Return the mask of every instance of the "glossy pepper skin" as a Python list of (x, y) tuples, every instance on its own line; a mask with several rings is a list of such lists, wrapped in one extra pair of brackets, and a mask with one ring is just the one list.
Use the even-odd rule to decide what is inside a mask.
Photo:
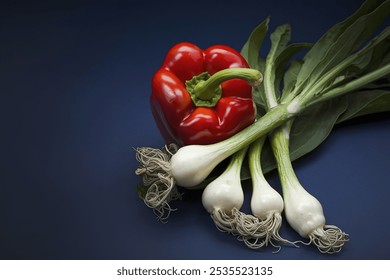
[(214, 107), (196, 106), (189, 95), (185, 82), (207, 71), (210, 75), (227, 68), (250, 68), (243, 57), (236, 51), (228, 46), (216, 45), (203, 50), (193, 44), (184, 42), (173, 46), (168, 52), (162, 66), (154, 75), (152, 81), (152, 93), (150, 99), (152, 112), (158, 127), (166, 143), (174, 143), (180, 146), (195, 144), (209, 144), (221, 141), (235, 134), (255, 121), (256, 115), (256, 106), (252, 99), (252, 86), (246, 81), (236, 78), (221, 82), (222, 95)]

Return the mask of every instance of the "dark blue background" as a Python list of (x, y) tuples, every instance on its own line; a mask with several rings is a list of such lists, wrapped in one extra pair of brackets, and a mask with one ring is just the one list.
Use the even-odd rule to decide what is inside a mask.
[[(390, 153), (388, 144), (390, 137), (390, 115), (337, 127), (329, 139), (317, 150), (295, 164), (297, 173), (304, 186), (322, 202), (329, 224), (336, 224), (350, 234), (351, 240), (340, 254), (332, 256), (321, 255), (314, 247), (295, 248), (285, 247), (277, 254), (272, 254), (272, 248), (256, 251), (247, 248), (233, 237), (218, 231), (201, 205), (200, 192), (186, 193), (182, 201), (175, 204), (179, 209), (171, 217), (168, 224), (159, 223), (151, 212), (136, 195), (136, 188), (139, 178), (134, 174), (137, 164), (133, 147), (142, 146), (162, 147), (163, 143), (150, 112), (148, 102), (151, 78), (171, 46), (182, 41), (190, 41), (204, 48), (214, 44), (226, 44), (240, 50), (253, 28), (270, 14), (272, 31), (278, 24), (291, 23), (293, 30), (293, 41), (313, 42), (330, 27), (355, 11), (362, 2), (357, 0), (297, 1), (210, 1), (173, 2), (132, 1), (82, 2), (35, 1), (22, 5), (15, 1), (0, 5), (0, 118), (1, 122), (0, 153), (0, 259), (389, 259), (390, 253), (388, 238), (390, 214), (388, 200), (390, 193)], [(286, 224), (281, 233), (292, 241), (299, 238)], [(276, 174), (271, 174), (270, 181), (278, 185)]]

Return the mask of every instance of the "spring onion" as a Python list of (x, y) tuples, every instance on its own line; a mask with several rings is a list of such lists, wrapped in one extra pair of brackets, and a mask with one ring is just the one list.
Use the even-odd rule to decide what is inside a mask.
[(230, 233), (234, 235), (238, 235), (237, 224), (239, 223), (240, 209), (242, 207), (244, 200), (244, 193), (242, 188), (240, 174), (241, 166), (246, 154), (246, 148), (236, 153), (232, 157), (228, 166), (224, 172), (206, 186), (202, 194), (202, 202), (204, 207), (210, 214), (217, 228), (222, 231)]
[(260, 220), (263, 227), (267, 233), (267, 238), (266, 236), (265, 241), (262, 245), (267, 245), (269, 241), (273, 245), (273, 241), (291, 243), (291, 242), (281, 237), (279, 231), (282, 225), (282, 217), (281, 215), (284, 208), (284, 204), (282, 196), (270, 185), (264, 176), (261, 165), (261, 153), (266, 137), (262, 137), (251, 144), (249, 152), (249, 166), (251, 177), (253, 190), (250, 203), (252, 214)]
[(289, 155), (288, 145), (289, 141), (289, 128), (293, 122), (289, 122), (284, 125), (282, 129), (277, 129), (271, 136), (271, 140), (282, 186), (286, 218), (291, 227), (302, 237), (311, 239), (308, 244), (312, 243), (323, 253), (335, 253), (339, 252), (348, 240), (348, 235), (337, 227), (332, 225), (326, 225), (322, 206), (320, 202), (301, 185), (293, 169)]

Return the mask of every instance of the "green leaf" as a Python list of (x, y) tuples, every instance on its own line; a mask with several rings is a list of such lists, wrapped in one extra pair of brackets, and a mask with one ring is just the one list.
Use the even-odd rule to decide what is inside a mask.
[[(305, 50), (310, 48), (313, 45), (309, 43), (295, 43), (289, 45), (282, 51), (280, 53), (276, 59), (275, 64), (275, 86), (276, 90), (279, 90), (280, 84), (286, 74), (287, 75), (290, 77), (287, 78), (289, 83), (293, 81), (293, 84), (288, 86), (294, 86), (298, 72), (293, 73), (301, 68), (301, 63), (297, 62), (293, 61), (287, 71), (286, 70), (288, 64), (293, 57), (298, 53)], [(282, 97), (282, 101), (286, 99), (289, 91), (286, 91), (285, 88), (286, 85), (284, 85), (283, 93)], [(300, 66), (294, 65), (298, 63)], [(286, 79), (283, 81), (286, 82)], [(290, 79), (294, 77), (294, 79)], [(294, 75), (290, 76), (289, 75)]]
[(390, 111), (390, 90), (377, 89), (379, 90), (366, 90), (346, 95), (344, 97), (348, 104), (347, 110), (341, 115), (337, 121), (337, 124), (351, 119), (357, 117), (370, 114)]
[(267, 96), (267, 101), (268, 107), (272, 107), (277, 101), (278, 103), (279, 93), (276, 89), (279, 87), (275, 85), (276, 75), (276, 61), (279, 54), (283, 52), (291, 38), (291, 29), (290, 25), (286, 24), (278, 27), (276, 29), (270, 36), (271, 40), (271, 48), (267, 56), (265, 66), (264, 77), (264, 81), (263, 81), (265, 93)]
[(346, 57), (356, 50), (362, 42), (369, 38), (390, 12), (390, 1), (387, 1), (380, 6), (372, 12), (366, 15), (361, 17), (355, 22), (345, 30), (329, 49), (321, 64), (318, 65), (315, 70), (318, 76), (335, 67)]
[[(345, 59), (336, 66), (335, 66), (333, 70), (328, 72), (327, 76), (324, 76), (323, 79), (329, 79), (330, 76), (344, 75), (355, 76), (353, 77), (361, 76), (368, 73), (370, 71), (375, 71), (382, 66), (387, 65), (382, 62), (384, 58), (389, 55), (388, 51), (390, 48), (390, 28), (387, 28), (384, 30), (361, 49), (357, 52)], [(382, 58), (378, 57), (382, 54)], [(321, 82), (320, 78), (317, 82)]]
[[(347, 109), (347, 100), (341, 99), (339, 100), (331, 100), (320, 103), (306, 109), (302, 114), (295, 118), (290, 134), (290, 156), (292, 161), (297, 159), (310, 152), (320, 145), (329, 135), (341, 114)], [(266, 173), (276, 168), (275, 160), (274, 159), (272, 149), (269, 145), (265, 145), (262, 154), (262, 162), (264, 173)]]
[(261, 70), (259, 69), (258, 68), (258, 60), (260, 52), (261, 47), (263, 43), (266, 33), (267, 35), (269, 20), (269, 16), (268, 18), (258, 25), (252, 32), (249, 37), (247, 41), (244, 45), (241, 51), (241, 55), (246, 59), (248, 63), (251, 68)]
[[(368, 52), (361, 59), (367, 61), (365, 65), (361, 62), (355, 63), (354, 67), (359, 66), (362, 71), (367, 72), (372, 71), (385, 65), (390, 63), (390, 34), (389, 30), (390, 28), (386, 28), (381, 34), (383, 39), (379, 41), (376, 45), (372, 46)], [(378, 36), (380, 40), (382, 38)]]
[[(260, 52), (263, 42), (268, 30), (269, 18), (267, 18), (254, 29), (251, 33), (247, 41), (244, 45), (241, 51), (241, 55), (246, 59), (250, 67), (258, 70), (262, 73), (264, 73), (265, 62), (260, 56)], [(259, 85), (261, 86), (256, 87), (253, 94), (253, 98), (256, 104), (265, 109), (266, 104), (264, 98), (263, 99), (264, 93), (263, 85)]]
[(291, 39), (291, 26), (288, 24), (283, 24), (285, 25), (278, 26), (274, 32), (270, 35), (271, 43), (271, 48), (268, 55), (267, 56), (267, 60), (271, 61), (269, 62), (275, 61), (279, 54), (287, 47), (288, 43)]
[[(389, 64), (382, 66), (367, 73), (366, 70), (370, 68), (369, 62), (372, 60), (368, 59), (363, 59), (364, 56), (369, 54), (376, 48), (388, 48), (389, 46), (390, 28), (387, 28), (358, 51), (347, 57), (332, 69), (318, 78), (314, 84), (310, 85), (306, 85), (301, 94), (307, 98), (302, 102), (306, 105), (315, 103), (327, 99), (337, 97), (341, 95), (358, 89), (373, 81), (389, 74)], [(363, 73), (351, 73), (359, 75), (352, 75), (353, 79), (342, 79), (344, 75), (346, 77), (351, 74), (346, 71), (352, 67), (363, 70), (359, 71)]]
[(290, 92), (292, 92), (296, 83), (298, 75), (303, 63), (302, 61), (292, 61), (289, 67), (286, 71), (284, 75), (283, 87), (282, 98), (281, 102), (286, 102)]
[(348, 93), (355, 92), (360, 89), (382, 78), (390, 76), (390, 63), (385, 65), (381, 67), (363, 75), (349, 81), (336, 87), (332, 88), (326, 92), (321, 94), (320, 98), (315, 99), (311, 103), (321, 102), (327, 99), (339, 97)]
[(294, 120), (294, 123), (292, 127), (290, 137), (291, 158), (294, 160), (313, 150), (325, 140), (331, 132), (339, 117), (347, 108), (347, 102), (342, 99), (333, 99), (316, 105), (312, 108), (308, 108), (304, 113)]
[[(257, 106), (258, 108), (259, 106), (261, 110), (260, 111), (263, 112), (266, 108), (266, 102), (264, 98), (264, 87), (262, 82), (259, 86), (254, 87), (253, 95), (253, 99)], [(262, 73), (264, 73), (265, 64), (265, 60), (263, 58), (259, 57), (258, 60), (258, 65), (257, 69)], [(258, 111), (258, 115), (259, 115), (259, 109)], [(260, 116), (262, 115), (261, 113)]]
[[(357, 12), (342, 22), (336, 25), (323, 35), (304, 57), (304, 63), (298, 76), (294, 94), (298, 94), (304, 87), (309, 87), (315, 83), (324, 73), (335, 66), (353, 51), (355, 50), (357, 46), (371, 35), (383, 20), (390, 12), (390, 1), (366, 1)], [(379, 2), (383, 2), (380, 6)]]

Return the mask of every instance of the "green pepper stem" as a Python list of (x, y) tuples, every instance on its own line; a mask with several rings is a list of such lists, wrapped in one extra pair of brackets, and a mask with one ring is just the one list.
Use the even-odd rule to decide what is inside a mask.
[[(217, 103), (221, 95), (221, 91), (220, 84), (225, 81), (236, 78), (245, 80), (246, 81), (253, 86), (259, 85), (262, 81), (262, 74), (258, 70), (247, 68), (228, 68), (217, 72), (212, 75), (205, 80), (202, 79), (197, 81), (195, 85), (189, 91), (196, 106), (201, 106), (214, 107)], [(200, 74), (203, 75), (204, 73)], [(187, 87), (188, 90), (188, 84)]]

